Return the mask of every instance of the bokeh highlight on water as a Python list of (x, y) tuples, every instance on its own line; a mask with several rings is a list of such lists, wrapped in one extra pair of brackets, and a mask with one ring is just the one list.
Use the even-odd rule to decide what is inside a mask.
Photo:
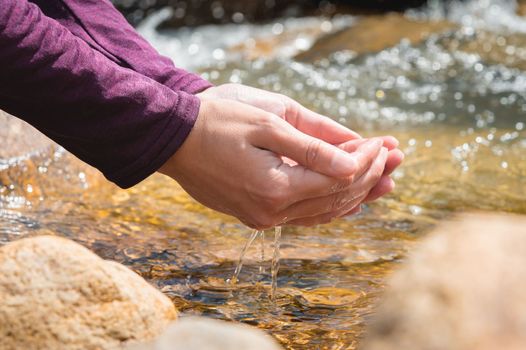
[[(15, 138), (20, 122), (0, 116), (2, 137), (15, 148), (0, 152), (0, 241), (4, 243), (27, 235), (58, 234), (77, 240), (104, 257), (125, 263), (163, 290), (183, 312), (248, 323), (270, 331), (287, 349), (355, 349), (391, 270), (397, 267), (421, 236), (441, 220), (457, 212), (469, 210), (505, 211), (526, 214), (526, 19), (515, 15), (513, 2), (482, 0), (448, 4), (447, 10), (433, 2), (428, 9), (408, 12), (409, 18), (448, 20), (457, 24), (455, 29), (438, 33), (415, 45), (405, 41), (381, 51), (361, 54), (350, 51), (336, 52), (318, 62), (301, 62), (293, 58), (297, 52), (308, 48), (318, 35), (356, 24), (359, 19), (346, 15), (331, 20), (316, 18), (275, 20), (270, 24), (213, 26), (158, 32), (154, 28), (167, 12), (156, 13), (138, 28), (158, 49), (186, 68), (197, 70), (215, 83), (232, 82), (243, 83), (284, 93), (368, 136), (390, 133), (398, 137), (407, 156), (404, 166), (394, 174), (398, 187), (392, 195), (366, 207), (360, 215), (315, 228), (283, 228), (280, 269), (275, 304), (270, 300), (273, 234), (264, 235), (265, 257), (262, 262), (261, 240), (246, 251), (243, 268), (234, 286), (230, 283), (241, 251), (251, 232), (231, 218), (201, 207), (168, 179), (157, 175), (126, 192), (106, 182), (96, 171), (80, 163), (65, 151), (25, 131), (26, 141)], [(261, 39), (273, 43), (269, 55), (251, 55)]]

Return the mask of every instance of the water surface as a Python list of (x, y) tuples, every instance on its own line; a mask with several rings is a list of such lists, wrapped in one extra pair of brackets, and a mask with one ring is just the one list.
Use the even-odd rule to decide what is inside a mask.
[(322, 34), (356, 24), (360, 20), (349, 15), (331, 20), (313, 18), (275, 21), (271, 24), (198, 28), (158, 33), (151, 28), (159, 18), (154, 16), (139, 28), (159, 50), (175, 58), (181, 65), (198, 70), (215, 83), (240, 82), (284, 93), (368, 136), (390, 133), (398, 137), (407, 156), (404, 166), (394, 174), (398, 187), (393, 194), (365, 208), (363, 214), (315, 228), (282, 228), (281, 260), (275, 304), (271, 300), (271, 265), (274, 231), (265, 234), (263, 262), (261, 240), (257, 240), (247, 252), (244, 266), (234, 287), (229, 282), (250, 231), (233, 219), (206, 209), (191, 199), (177, 185), (162, 176), (154, 176), (131, 190), (121, 191), (66, 152), (44, 140), (36, 140), (33, 132), (14, 120), (0, 116), (2, 138), (8, 140), (9, 149), (0, 152), (0, 242), (5, 243), (28, 235), (55, 234), (69, 237), (89, 247), (105, 258), (117, 260), (134, 269), (165, 292), (182, 312), (253, 324), (272, 333), (287, 349), (355, 349), (391, 270), (395, 269), (423, 235), (437, 223), (455, 213), (470, 210), (507, 211), (526, 215), (526, 20), (515, 15), (508, 2), (475, 1), (450, 6), (447, 12), (434, 8), (407, 14), (413, 18), (445, 18), (457, 24), (455, 30), (438, 33), (416, 44), (405, 41), (376, 53), (335, 52), (318, 62), (299, 62), (293, 57)]

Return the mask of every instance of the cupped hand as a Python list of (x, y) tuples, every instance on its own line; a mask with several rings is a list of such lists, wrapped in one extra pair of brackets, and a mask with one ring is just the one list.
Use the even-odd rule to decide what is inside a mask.
[(282, 118), (294, 127), (302, 132), (331, 144), (336, 145), (352, 140), (362, 138), (359, 134), (347, 128), (328, 117), (316, 113), (306, 108), (294, 100), (284, 95), (239, 84), (225, 84), (212, 87), (198, 94), (201, 100), (225, 99), (240, 102), (257, 108)]
[[(331, 144), (336, 145), (347, 152), (354, 152), (362, 144), (367, 141), (358, 134), (327, 117), (314, 112), (306, 108), (294, 100), (284, 95), (263, 90), (239, 84), (225, 84), (209, 88), (200, 94), (200, 98), (209, 100), (216, 99), (226, 99), (241, 102), (279, 116), (300, 131)], [(363, 201), (357, 204), (353, 201), (354, 206), (343, 213), (327, 213), (321, 218), (325, 223), (331, 215), (338, 214), (339, 217), (353, 214), (359, 211), (359, 204), (373, 201), (385, 195), (394, 189), (395, 184), (389, 175), (400, 165), (405, 155), (397, 148), (399, 143), (393, 136), (382, 136), (383, 145), (388, 151), (384, 172), (377, 183), (365, 197), (360, 197)], [(295, 221), (296, 224), (310, 225), (310, 222), (319, 221), (319, 216), (309, 220)]]
[[(313, 224), (325, 222), (320, 216), (347, 210), (351, 201), (370, 193), (384, 173), (388, 155), (382, 139), (374, 139), (352, 144), (355, 149), (352, 153), (331, 144), (354, 140), (359, 140), (359, 136), (329, 119), (316, 120), (299, 118), (294, 122), (287, 118), (247, 104), (221, 98), (208, 98), (203, 96), (199, 115), (194, 127), (182, 146), (159, 171), (173, 178), (196, 200), (211, 208), (236, 217), (250, 227), (262, 229), (286, 223), (293, 223), (308, 220)], [(292, 160), (294, 164), (285, 163), (284, 158)]]

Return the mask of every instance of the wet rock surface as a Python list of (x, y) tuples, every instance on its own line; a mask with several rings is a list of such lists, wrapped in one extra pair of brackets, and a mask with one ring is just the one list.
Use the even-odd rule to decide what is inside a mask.
[(409, 8), (421, 6), (427, 2), (423, 0), (392, 0), (388, 1), (378, 0), (338, 0), (330, 1), (308, 0), (253, 0), (249, 1), (207, 0), (182, 1), (176, 0), (150, 0), (146, 1), (128, 0), (113, 0), (114, 4), (134, 26), (154, 11), (167, 7), (172, 10), (172, 16), (163, 24), (163, 28), (174, 28), (184, 26), (194, 26), (206, 24), (216, 24), (265, 21), (279, 17), (311, 15), (332, 15), (336, 13), (355, 13), (372, 12), (399, 11)]
[[(0, 147), (0, 209), (13, 209), (23, 207), (36, 207), (40, 204), (52, 209), (56, 215), (56, 207), (67, 208), (56, 202), (56, 197), (80, 196), (88, 188), (94, 189), (107, 182), (99, 171), (80, 161), (30, 125), (0, 110), (0, 138), (8, 147)], [(56, 181), (57, 177), (67, 181)], [(51, 199), (50, 203), (45, 201), (47, 198)]]
[(422, 22), (410, 19), (400, 14), (393, 13), (388, 15), (368, 16), (361, 19), (354, 25), (348, 28), (321, 38), (307, 51), (297, 56), (298, 60), (312, 62), (324, 58), (336, 52), (343, 51), (351, 51), (356, 54), (374, 53), (396, 45), (405, 39), (409, 41), (413, 45), (423, 41), (432, 34), (439, 33), (455, 28), (455, 25), (446, 21), (432, 21)]
[(154, 343), (147, 345), (132, 346), (129, 350), (242, 350), (278, 350), (282, 349), (273, 339), (264, 332), (255, 328), (246, 325), (231, 323), (200, 317), (185, 317), (170, 326)]
[(15, 118), (0, 110), (0, 140), (2, 140), (5, 145), (9, 145), (9, 147), (0, 147), (0, 161), (14, 157), (20, 157), (40, 149), (50, 146), (52, 143), (50, 140), (28, 124), (20, 120)]
[(49, 235), (15, 241), (0, 248), (0, 337), (3, 349), (116, 349), (129, 342), (149, 340), (160, 334), (170, 322), (177, 318), (176, 310), (170, 300), (129, 269), (117, 263), (103, 260), (85, 248), (71, 241)]
[(524, 292), (526, 285), (526, 217), (494, 214), (468, 215), (439, 227), (411, 256), (405, 267), (395, 274), (386, 293), (385, 298), (369, 331), (369, 339), (364, 346), (365, 350), (415, 349), (454, 350), (475, 349), (526, 349), (526, 299)]
[(522, 16), (526, 16), (526, 1), (522, 0), (519, 0), (518, 3), (518, 14)]

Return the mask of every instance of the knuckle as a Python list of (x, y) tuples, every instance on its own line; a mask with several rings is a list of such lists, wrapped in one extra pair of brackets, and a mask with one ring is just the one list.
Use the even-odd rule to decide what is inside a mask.
[(265, 186), (261, 189), (262, 191), (261, 195), (263, 199), (266, 203), (270, 204), (273, 210), (278, 210), (287, 203), (289, 195), (289, 184), (286, 178), (279, 176), (281, 174), (272, 174), (272, 173), (268, 175), (269, 180)]
[(318, 161), (322, 146), (322, 144), (321, 140), (315, 139), (311, 139), (308, 143), (306, 150), (305, 159), (305, 163), (307, 167), (309, 167), (316, 163)]
[(343, 206), (343, 203), (345, 198), (344, 193), (339, 193), (335, 195), (331, 198), (331, 199), (329, 207), (329, 211), (335, 211), (339, 209)]
[(277, 206), (281, 206), (285, 201), (287, 197), (286, 197), (284, 192), (279, 188), (275, 187), (270, 191), (268, 192), (267, 197), (268, 201), (273, 205)]
[(276, 94), (276, 98), (277, 97), (273, 102), (273, 108), (272, 108), (274, 113), (281, 118), (286, 118), (288, 109), (287, 104), (284, 102), (283, 95)]
[(373, 170), (373, 177), (375, 181), (379, 179), (382, 176), (383, 172), (383, 168), (377, 167)]
[(347, 178), (339, 180), (330, 187), (330, 194), (334, 194), (342, 191), (348, 188), (352, 185), (353, 181), (353, 179), (349, 177), (350, 178)]
[(274, 128), (276, 124), (280, 118), (274, 114), (273, 113), (263, 112), (265, 113), (261, 113), (260, 119), (260, 123), (264, 126), (266, 127), (270, 127)]
[(289, 185), (286, 179), (276, 175), (269, 173), (265, 181), (256, 185), (247, 186), (247, 192), (251, 199), (262, 208), (270, 212), (277, 212), (285, 207), (289, 200)]
[(261, 113), (257, 121), (258, 125), (258, 129), (263, 130), (264, 130), (267, 135), (273, 135), (277, 133), (278, 129), (279, 122), (281, 121), (281, 118), (271, 113)]

